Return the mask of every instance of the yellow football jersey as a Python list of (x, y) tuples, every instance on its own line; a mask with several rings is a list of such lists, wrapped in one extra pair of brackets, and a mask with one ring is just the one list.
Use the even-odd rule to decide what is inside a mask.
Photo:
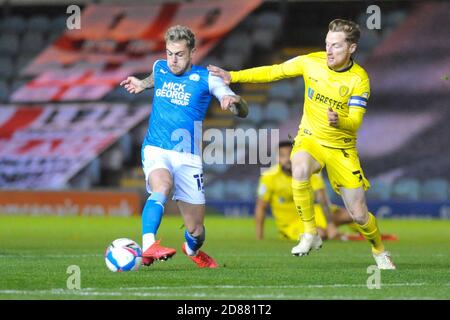
[[(293, 200), (293, 196), (291, 184), (292, 182), (292, 177), (283, 172), (282, 167), (278, 164), (272, 167), (261, 175), (258, 188), (258, 197), (270, 205), (275, 222), (278, 228), (281, 229), (294, 223), (298, 223), (300, 219)], [(318, 174), (313, 174), (311, 178), (311, 185), (314, 191), (325, 188), (325, 183), (320, 173)]]
[(337, 112), (340, 119), (350, 117), (352, 109), (357, 113), (364, 114), (370, 93), (370, 87), (368, 75), (363, 68), (353, 61), (350, 67), (340, 72), (334, 71), (327, 66), (326, 57), (326, 52), (317, 52), (306, 55), (298, 56), (281, 64), (231, 72), (231, 82), (269, 82), (292, 77), (303, 76), (305, 84), (304, 105), (303, 115), (298, 132), (314, 136), (321, 145), (336, 148), (352, 148), (356, 146), (356, 136), (357, 130), (351, 129), (336, 128), (329, 125), (327, 112), (330, 107)]

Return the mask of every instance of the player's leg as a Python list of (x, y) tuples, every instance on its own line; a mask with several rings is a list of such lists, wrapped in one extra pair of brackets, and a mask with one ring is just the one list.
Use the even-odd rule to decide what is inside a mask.
[(369, 212), (366, 204), (364, 188), (360, 186), (359, 188), (353, 189), (341, 188), (341, 194), (347, 209), (355, 222), (358, 226), (363, 237), (371, 243), (372, 247), (372, 252), (377, 264), (380, 269), (394, 269), (396, 268), (392, 261), (389, 253), (385, 250), (375, 216)]
[(291, 250), (292, 254), (298, 256), (307, 255), (311, 249), (319, 249), (322, 245), (321, 237), (317, 233), (315, 222), (314, 209), (314, 197), (312, 188), (310, 182), (310, 178), (312, 174), (319, 171), (324, 165), (321, 152), (321, 146), (311, 137), (300, 132), (296, 139), (291, 155), (292, 171), (292, 181), (293, 199), (298, 213), (304, 225), (305, 232), (301, 235), (300, 243)]
[(205, 204), (193, 204), (182, 201), (177, 201), (178, 207), (183, 217), (186, 229), (185, 232), (185, 241), (182, 246), (183, 251), (199, 268), (217, 268), (218, 266), (214, 259), (209, 256), (203, 251), (200, 250), (206, 238), (206, 232), (204, 224), (205, 208)]
[(305, 234), (306, 233), (314, 235), (317, 234), (314, 212), (314, 194), (310, 182), (310, 178), (313, 172), (319, 171), (321, 167), (319, 163), (306, 151), (299, 151), (292, 155), (292, 181), (293, 199), (297, 209), (297, 211), (304, 225)]
[(204, 225), (205, 207), (205, 199), (203, 181), (203, 171), (201, 159), (197, 156), (182, 154), (178, 154), (174, 173), (174, 182), (175, 186), (174, 194), (174, 198), (177, 202), (178, 207), (182, 215), (186, 227), (185, 234), (185, 241), (182, 246), (183, 252), (198, 266), (202, 268), (217, 268), (217, 263), (204, 252), (200, 250), (205, 240), (206, 234)]
[(167, 162), (164, 154), (164, 150), (152, 147), (146, 147), (142, 153), (142, 159), (144, 171), (146, 178), (146, 185), (150, 195), (145, 204), (142, 213), (142, 235), (143, 263), (148, 266), (155, 260), (166, 260), (176, 253), (176, 249), (162, 247), (156, 239), (156, 235), (160, 225), (164, 211), (164, 206), (167, 198), (172, 188), (173, 180), (170, 170), (170, 163)]
[(320, 236), (322, 240), (327, 240), (325, 239), (333, 238), (334, 234), (331, 234), (331, 238), (328, 232), (328, 224), (327, 219), (320, 204), (315, 203), (314, 206), (314, 210), (315, 222), (317, 230), (318, 235)]
[(379, 268), (386, 269), (394, 269), (395, 267), (390, 258), (389, 254), (385, 251), (375, 217), (368, 211), (365, 198), (365, 190), (369, 188), (370, 184), (364, 176), (359, 160), (356, 148), (342, 149), (337, 149), (329, 148), (328, 151), (329, 156), (326, 164), (329, 179), (334, 190), (342, 196), (346, 208), (362, 234), (371, 244), (373, 254)]

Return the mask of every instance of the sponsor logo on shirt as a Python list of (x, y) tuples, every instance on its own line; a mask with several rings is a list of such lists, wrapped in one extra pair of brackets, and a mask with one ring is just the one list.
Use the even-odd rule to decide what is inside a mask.
[(185, 92), (185, 88), (186, 84), (177, 83), (173, 82), (164, 82), (163, 87), (158, 89), (157, 89), (155, 93), (157, 97), (169, 98), (171, 103), (180, 106), (185, 106), (189, 105), (190, 98), (192, 93)]

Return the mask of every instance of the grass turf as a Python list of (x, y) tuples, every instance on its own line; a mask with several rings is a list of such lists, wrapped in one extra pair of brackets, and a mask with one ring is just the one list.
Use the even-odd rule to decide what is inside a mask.
[[(348, 242), (328, 241), (320, 251), (301, 258), (290, 256), (290, 250), (295, 243), (278, 239), (273, 220), (269, 219), (266, 226), (266, 240), (256, 241), (253, 220), (246, 218), (225, 218), (218, 216), (206, 217), (207, 237), (204, 249), (220, 263), (220, 269), (198, 269), (181, 251), (180, 246), (183, 241), (182, 221), (180, 217), (165, 216), (158, 236), (163, 239), (162, 244), (176, 248), (178, 252), (171, 261), (157, 262), (150, 267), (142, 267), (138, 272), (112, 273), (105, 266), (103, 254), (106, 247), (114, 238), (127, 237), (140, 242), (140, 218), (68, 217), (13, 217), (0, 215), (0, 299), (239, 299), (450, 299), (450, 220), (380, 220), (381, 231), (398, 234), (400, 241), (385, 243), (392, 254), (399, 270), (381, 272), (381, 289), (368, 289), (366, 284), (368, 278), (367, 267), (374, 264), (367, 242)], [(66, 283), (70, 275), (66, 272), (69, 265), (79, 265), (81, 272), (81, 290), (68, 290)]]

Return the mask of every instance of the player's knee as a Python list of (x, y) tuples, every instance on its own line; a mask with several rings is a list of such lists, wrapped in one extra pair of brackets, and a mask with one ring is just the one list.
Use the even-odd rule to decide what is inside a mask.
[(362, 225), (366, 223), (368, 218), (368, 213), (367, 208), (365, 204), (354, 204), (349, 210), (354, 221), (358, 224)]
[(167, 182), (162, 182), (158, 183), (154, 183), (154, 185), (152, 186), (150, 186), (150, 188), (152, 192), (156, 192), (162, 194), (166, 197), (168, 197), (172, 187), (171, 183)]
[(311, 176), (311, 171), (309, 167), (305, 165), (297, 165), (292, 168), (292, 175), (295, 180), (302, 181), (307, 181), (309, 180)]

